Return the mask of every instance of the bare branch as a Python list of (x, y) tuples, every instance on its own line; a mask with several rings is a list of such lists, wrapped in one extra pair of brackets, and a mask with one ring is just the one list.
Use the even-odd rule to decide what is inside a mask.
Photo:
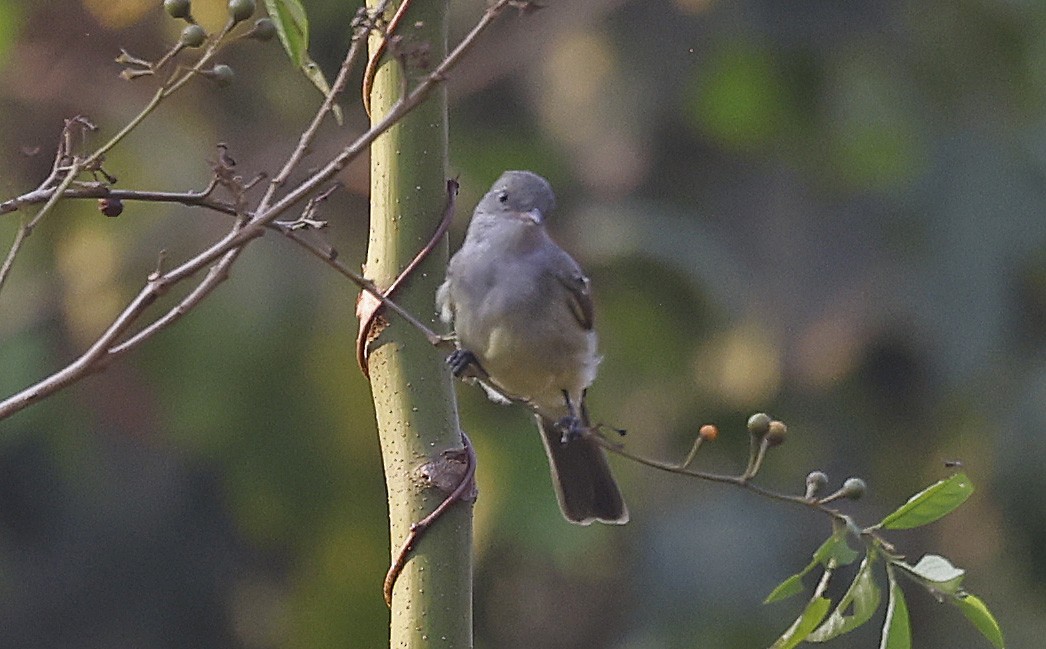
[(0, 215), (16, 211), (23, 207), (49, 201), (58, 193), (64, 199), (88, 199), (115, 198), (125, 201), (130, 201), (178, 203), (188, 206), (202, 207), (230, 215), (236, 215), (236, 208), (232, 204), (210, 197), (216, 184), (212, 183), (204, 190), (197, 192), (172, 192), (137, 190), (124, 190), (102, 185), (74, 188), (60, 192), (55, 188), (46, 188), (38, 189), (0, 203)]
[(75, 164), (68, 171), (66, 175), (56, 189), (53, 195), (49, 198), (41, 209), (28, 221), (23, 223), (20, 227), (5, 259), (0, 269), (0, 288), (1, 290), (13, 266), (14, 260), (21, 249), (25, 241), (43, 218), (47, 215), (58, 201), (58, 197), (68, 188), (79, 171), (79, 165)]
[(2, 265), (0, 265), (0, 290), (1, 292), (13, 266), (14, 260), (29, 234), (28, 223), (24, 223), (19, 227), (14, 240)]
[[(181, 301), (164, 315), (124, 342), (114, 346), (108, 350), (109, 357), (114, 358), (136, 347), (159, 331), (175, 322), (185, 315), (215, 289), (219, 284), (227, 279), (229, 275), (229, 270), (244, 248), (237, 248), (230, 251), (214, 266), (210, 270), (203, 280)], [(153, 281), (159, 281), (158, 277)]]
[[(474, 27), (443, 61), (408, 94), (400, 99), (386, 115), (325, 165), (273, 204), (251, 214), (244, 211), (239, 197), (235, 206), (209, 198), (214, 182), (205, 191), (197, 193), (130, 192), (113, 189), (103, 184), (69, 189), (76, 176), (83, 169), (99, 170), (104, 154), (131, 132), (160, 102), (198, 73), (217, 49), (231, 28), (227, 25), (190, 70), (178, 70), (132, 121), (89, 157), (79, 160), (74, 156), (71, 168), (63, 168), (71, 153), (71, 138), (61, 146), (51, 178), (36, 191), (0, 204), (0, 214), (43, 201), (42, 213), (61, 198), (109, 197), (130, 200), (150, 200), (195, 205), (246, 218), (225, 236), (192, 258), (168, 271), (153, 273), (144, 287), (92, 346), (70, 365), (32, 386), (0, 402), (0, 419), (6, 418), (87, 375), (102, 369), (114, 358), (134, 348), (157, 332), (181, 318), (221, 283), (246, 244), (263, 235), (266, 229), (278, 229), (322, 258), (330, 265), (423, 331), (434, 345), (444, 340), (383, 296), (371, 282), (350, 271), (335, 260), (332, 251), (323, 251), (305, 244), (296, 231), (277, 226), (274, 220), (313, 194), (348, 164), (365, 152), (371, 143), (426, 99), (435, 87), (441, 83), (498, 15), (513, 5), (512, 0), (500, 0), (487, 9)], [(209, 273), (177, 306), (126, 340), (120, 340), (155, 300), (172, 286), (191, 277), (211, 264)], [(313, 133), (304, 135), (285, 165), (288, 174), (304, 154), (315, 132), (316, 124), (333, 102), (333, 91), (311, 126)], [(344, 85), (354, 53), (339, 72), (340, 88)], [(53, 189), (48, 187), (60, 171), (67, 172), (61, 184)], [(271, 199), (276, 185), (271, 185), (267, 197)]]

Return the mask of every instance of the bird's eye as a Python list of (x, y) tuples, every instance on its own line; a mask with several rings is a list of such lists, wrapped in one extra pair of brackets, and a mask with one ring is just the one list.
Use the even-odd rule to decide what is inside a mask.
[(508, 199), (508, 193), (504, 191), (503, 191), (499, 193), (498, 198), (499, 202), (504, 203), (506, 203)]

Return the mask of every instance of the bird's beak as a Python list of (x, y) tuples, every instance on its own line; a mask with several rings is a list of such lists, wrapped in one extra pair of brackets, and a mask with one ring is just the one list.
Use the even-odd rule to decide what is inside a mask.
[(536, 208), (525, 212), (518, 212), (519, 216), (523, 221), (539, 225), (543, 223), (543, 215), (539, 209)]

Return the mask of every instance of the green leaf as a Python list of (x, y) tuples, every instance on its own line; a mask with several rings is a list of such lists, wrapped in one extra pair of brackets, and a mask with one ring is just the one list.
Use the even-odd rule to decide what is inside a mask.
[(831, 601), (823, 597), (814, 597), (809, 602), (803, 612), (783, 634), (771, 645), (770, 649), (792, 649), (802, 642), (809, 634), (825, 617), (831, 606)]
[[(318, 88), (325, 98), (330, 96), (331, 92), (331, 88), (318, 65), (305, 54), (306, 60), (302, 67), (302, 69), (308, 79)], [(335, 120), (339, 126), (343, 124), (343, 117), (341, 109), (337, 104), (332, 104), (332, 110)]]
[(850, 548), (847, 541), (846, 533), (843, 527), (837, 533), (839, 537), (839, 541), (831, 547), (831, 553), (828, 559), (837, 566), (845, 566), (854, 562), (860, 555), (860, 553)]
[[(812, 633), (805, 639), (810, 642), (824, 642), (844, 634), (860, 626), (869, 620), (878, 607), (881, 597), (880, 590), (874, 579), (872, 569), (875, 559), (874, 553), (869, 553), (863, 561), (852, 583), (830, 616)], [(852, 614), (845, 614), (852, 604)]]
[(803, 590), (802, 578), (805, 573), (797, 573), (789, 577), (779, 584), (767, 597), (763, 603), (767, 604), (789, 598), (802, 592)]
[(306, 53), (308, 46), (308, 19), (304, 8), (299, 0), (265, 0), (266, 11), (275, 24), (279, 38), (290, 59), (297, 67), (304, 68), (308, 58)]
[(951, 595), (957, 595), (965, 575), (965, 571), (954, 566), (945, 557), (930, 554), (923, 556), (914, 567), (902, 562), (894, 564), (906, 571), (932, 589)]
[(847, 540), (847, 528), (843, 526), (838, 526), (832, 535), (814, 553), (812, 562), (805, 568), (803, 575), (818, 564), (828, 566), (831, 562), (836, 566), (850, 565), (860, 554), (849, 547)]
[(889, 597), (880, 645), (880, 649), (911, 649), (911, 635), (908, 611), (902, 590), (897, 582), (892, 567), (888, 563), (887, 571), (889, 586)]
[(928, 524), (946, 515), (965, 502), (974, 491), (974, 487), (965, 474), (957, 473), (949, 478), (938, 482), (913, 496), (902, 506), (884, 518), (878, 525), (884, 528), (891, 529), (907, 529)]
[(965, 616), (996, 649), (1004, 649), (1004, 642), (1001, 629), (996, 620), (982, 600), (973, 595), (965, 594), (955, 598), (955, 602)]
[(787, 578), (776, 587), (772, 591), (763, 602), (767, 604), (785, 599), (802, 592), (802, 578), (819, 565), (823, 565), (827, 567), (830, 563), (834, 566), (849, 565), (860, 555), (848, 546), (846, 539), (846, 531), (845, 527), (839, 527), (815, 552), (811, 561), (799, 572)]
[[(309, 29), (307, 13), (299, 0), (264, 0), (267, 10), (276, 27), (278, 35), (290, 60), (301, 69), (305, 76), (326, 97), (330, 96), (331, 88), (320, 68), (308, 55)], [(343, 115), (340, 106), (334, 104), (331, 110), (338, 125), (343, 124)]]

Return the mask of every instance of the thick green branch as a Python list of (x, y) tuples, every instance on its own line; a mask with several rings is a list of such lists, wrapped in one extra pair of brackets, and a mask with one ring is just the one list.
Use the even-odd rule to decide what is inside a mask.
[[(388, 488), (392, 553), (396, 553), (410, 533), (411, 526), (435, 509), (447, 494), (438, 485), (440, 471), (464, 470), (453, 385), (440, 355), (405, 322), (392, 317), (371, 342), (368, 364)], [(447, 140), (446, 101), (444, 89), (436, 86), (426, 102), (385, 132), (371, 146), (371, 227), (366, 274), (379, 288), (387, 288), (428, 240), (442, 214), (445, 199)], [(466, 502), (449, 508), (417, 542), (393, 588), (391, 646), (412, 648), (433, 645), (462, 648), (472, 647), (471, 580), (471, 507)], [(435, 322), (434, 295), (443, 274), (448, 254), (445, 240), (418, 266), (399, 291), (397, 303), (427, 323)], [(415, 1), (409, 11), (413, 38), (426, 42), (438, 61), (446, 53), (446, 0)], [(387, 60), (376, 73), (371, 103), (373, 124), (378, 124), (403, 108), (404, 72), (396, 60)], [(458, 483), (460, 473), (447, 480), (451, 487)], [(372, 53), (381, 38), (372, 34)]]

